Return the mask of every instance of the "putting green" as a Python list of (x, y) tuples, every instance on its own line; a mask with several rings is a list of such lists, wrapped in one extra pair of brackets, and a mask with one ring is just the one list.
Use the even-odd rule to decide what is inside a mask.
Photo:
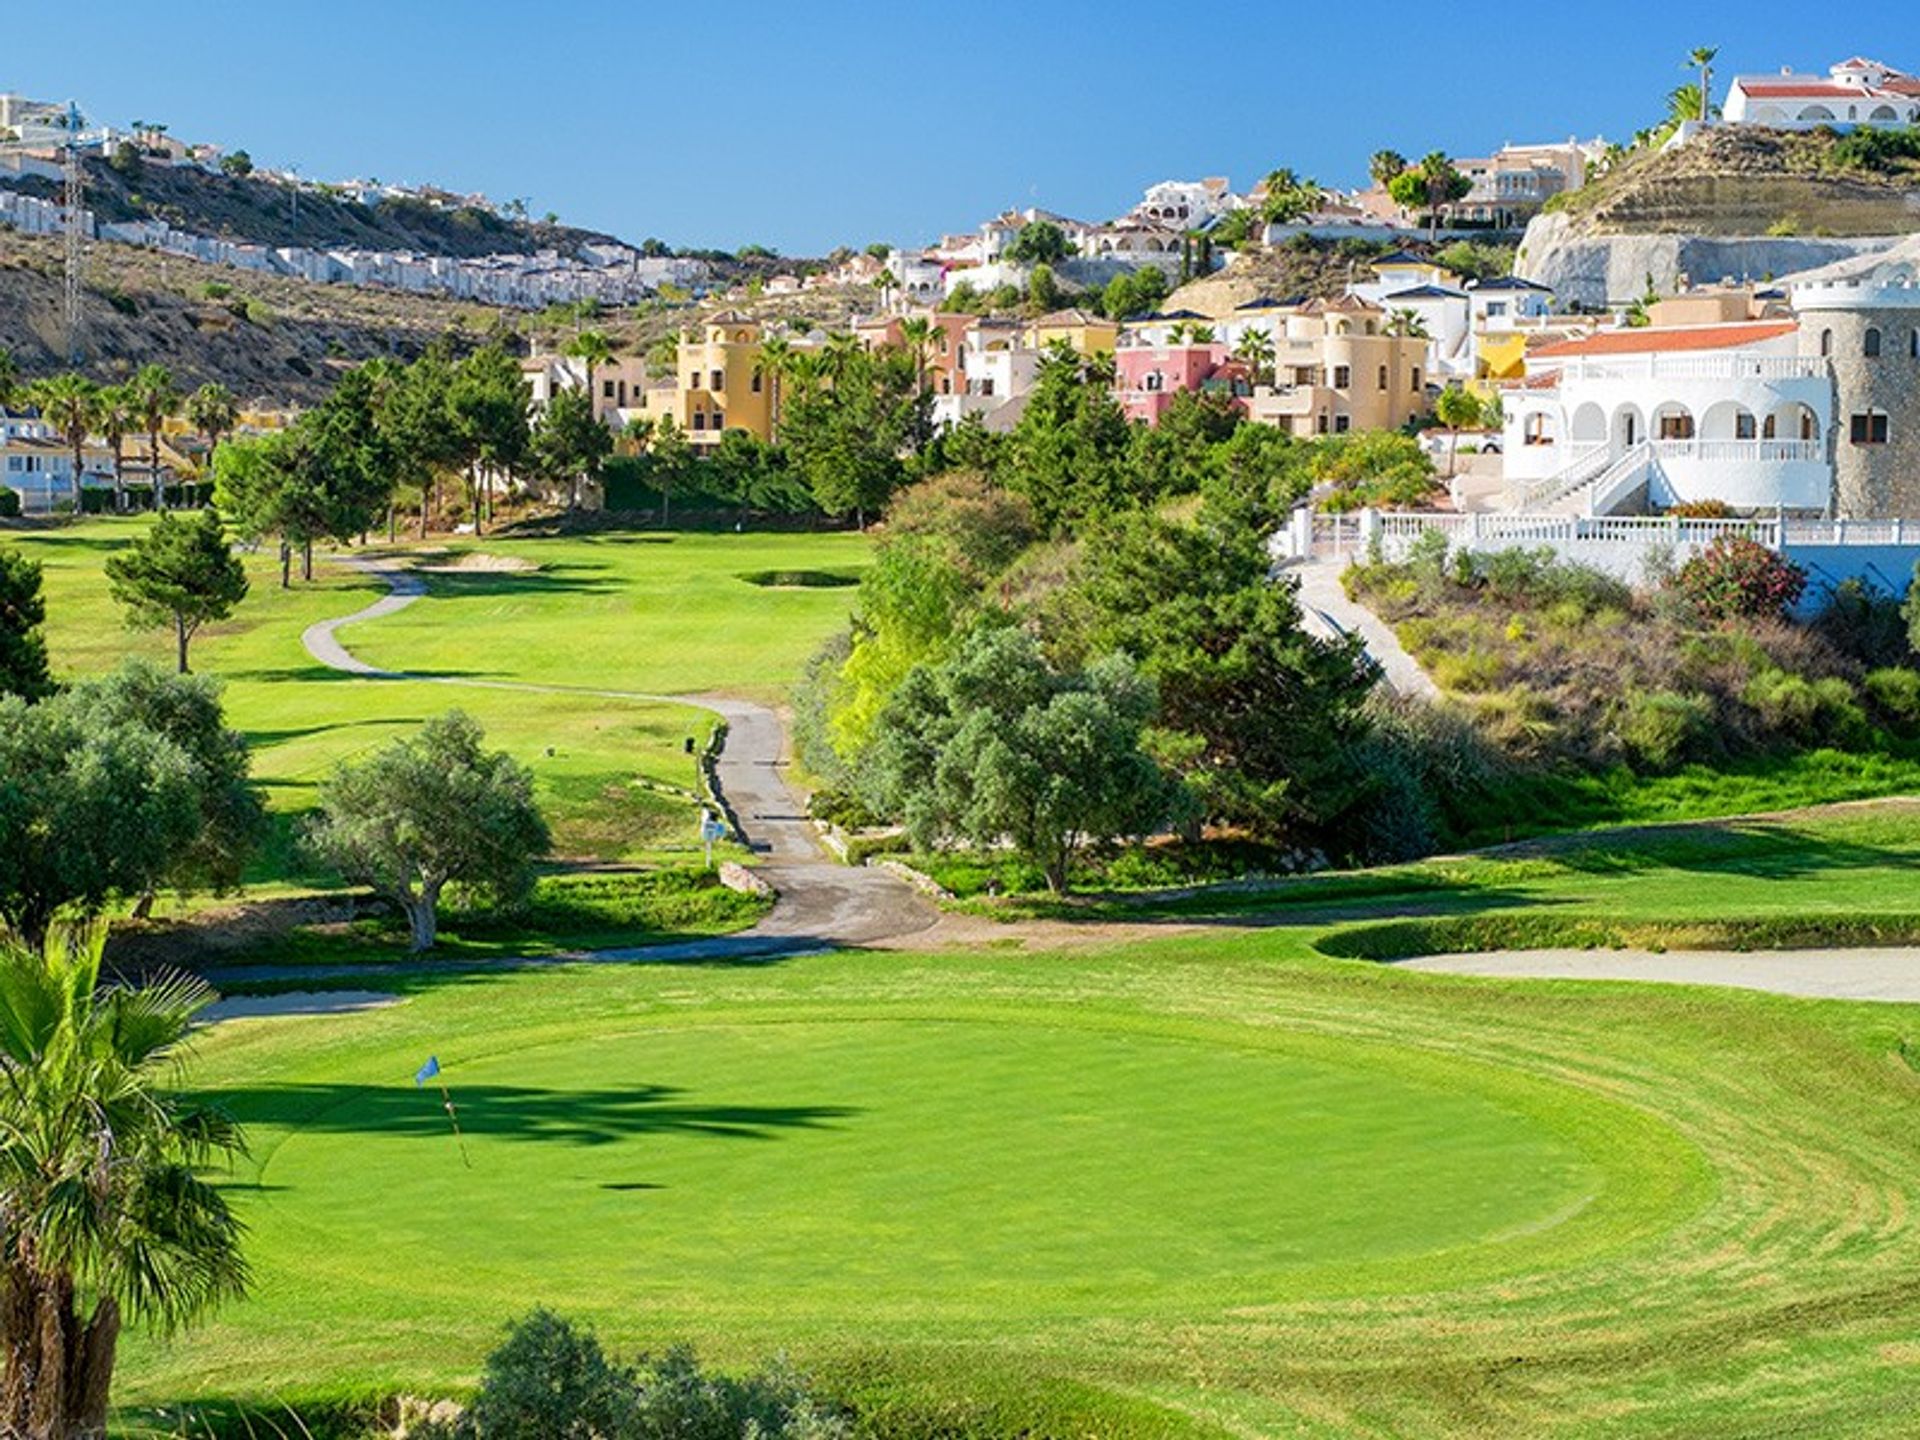
[(316, 1105), (260, 1170), (269, 1200), (258, 1227), (302, 1226), (319, 1252), (352, 1255), (382, 1244), (407, 1259), (369, 1282), (410, 1289), (422, 1275), (455, 1275), (470, 1298), (530, 1292), (646, 1308), (760, 1306), (771, 1290), (799, 1312), (910, 1311), (989, 1317), (1016, 1288), (1026, 1310), (1167, 1308), (1197, 1298), (1259, 1304), (1363, 1263), (1493, 1243), (1576, 1218), (1601, 1199), (1611, 1178), (1603, 1155), (1510, 1104), (1495, 1103), (1460, 1065), (1427, 1074), (1390, 1050), (1336, 1062), (1287, 1041), (1233, 1046), (1165, 1033), (1031, 1021), (847, 1018), (667, 1026), (447, 1059), (474, 1165), (464, 1170), (438, 1104), (404, 1079), (409, 1056), (395, 1055), (384, 1084), (346, 1084), (292, 1101)]

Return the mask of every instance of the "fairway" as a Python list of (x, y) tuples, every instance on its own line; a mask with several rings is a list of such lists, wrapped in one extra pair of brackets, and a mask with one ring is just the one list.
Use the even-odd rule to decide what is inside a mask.
[[(401, 615), (341, 631), (344, 642), (375, 664), (445, 678), (655, 693), (715, 693), (774, 700), (822, 638), (847, 622), (852, 590), (788, 588), (753, 583), (762, 572), (815, 569), (856, 573), (868, 551), (865, 537), (850, 534), (708, 535), (666, 533), (515, 541), (469, 538), (352, 552), (412, 557), (425, 566), (454, 567), (471, 553), (527, 567), (516, 571), (428, 570), (429, 596)], [(692, 706), (344, 677), (317, 665), (300, 645), (307, 624), (351, 613), (385, 592), (382, 583), (317, 558), (315, 580), (280, 589), (274, 556), (264, 551), (248, 558), (251, 591), (231, 620), (208, 628), (193, 650), (193, 668), (223, 681), (229, 719), (250, 741), (254, 767), (281, 827), (252, 878), (261, 885), (304, 880), (289, 854), (287, 819), (312, 805), (315, 787), (337, 761), (358, 755), (457, 705), (481, 720), (491, 740), (530, 766), (561, 857), (597, 860), (646, 859), (692, 854), (690, 795), (698, 779), (683, 742), (710, 729), (713, 716)], [(172, 642), (164, 633), (128, 631), (106, 588), (103, 561), (150, 522), (130, 517), (0, 534), (1, 539), (44, 565), (48, 644), (55, 672), (67, 677), (105, 670), (130, 653), (167, 663)]]

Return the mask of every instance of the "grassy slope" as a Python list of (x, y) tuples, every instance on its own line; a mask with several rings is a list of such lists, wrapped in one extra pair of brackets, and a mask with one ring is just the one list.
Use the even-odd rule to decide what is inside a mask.
[[(201, 1075), (252, 1124), (256, 1160), (237, 1180), (261, 1274), (258, 1296), (185, 1341), (133, 1348), (127, 1400), (446, 1387), (469, 1376), (500, 1321), (536, 1299), (587, 1316), (623, 1343), (690, 1337), (728, 1363), (784, 1347), (832, 1380), (911, 1411), (990, 1418), (977, 1432), (1071, 1435), (1842, 1433), (1911, 1416), (1920, 1237), (1903, 1219), (1920, 1193), (1910, 1109), (1920, 1082), (1896, 1053), (1908, 1012), (1666, 988), (1505, 984), (1404, 974), (1315, 955), (1322, 923), (1072, 955), (830, 956), (764, 967), (590, 969), (418, 987), (406, 1005), (369, 1015), (235, 1024), (205, 1040)], [(428, 1051), (440, 1054), (473, 1136), (470, 1172), (406, 1077)], [(1698, 859), (1631, 862), (1640, 888), (1668, 906), (1703, 889)], [(1832, 869), (1778, 867), (1766, 879), (1779, 906), (1828, 904)], [(1485, 901), (1553, 903), (1552, 879), (1487, 872)], [(1897, 873), (1917, 837), (1855, 836)]]

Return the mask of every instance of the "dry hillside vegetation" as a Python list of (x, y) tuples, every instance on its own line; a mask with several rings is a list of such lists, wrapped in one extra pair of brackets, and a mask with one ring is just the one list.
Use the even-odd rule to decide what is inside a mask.
[(1578, 229), (1595, 233), (1651, 233), (1721, 235), (1886, 235), (1920, 229), (1920, 160), (1889, 156), (1881, 165), (1860, 164), (1846, 138), (1827, 131), (1794, 133), (1741, 127), (1714, 130), (1678, 149), (1634, 154), (1592, 184), (1551, 204), (1550, 208), (1569, 217)]

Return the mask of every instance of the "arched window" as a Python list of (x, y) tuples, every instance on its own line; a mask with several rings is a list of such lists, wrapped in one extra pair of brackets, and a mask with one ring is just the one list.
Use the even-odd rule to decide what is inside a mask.
[(1863, 339), (1863, 353), (1866, 358), (1880, 358), (1882, 351), (1882, 338), (1881, 331), (1877, 328), (1870, 327), (1865, 331)]
[(1757, 437), (1756, 418), (1749, 412), (1742, 410), (1735, 415), (1735, 439), (1750, 440)]
[(1549, 431), (1549, 417), (1543, 412), (1537, 412), (1526, 416), (1523, 429), (1523, 444), (1531, 446), (1544, 445), (1553, 443), (1553, 438)]
[(1819, 353), (1823, 357), (1830, 357), (1833, 352), (1833, 333), (1830, 328), (1821, 332)]

